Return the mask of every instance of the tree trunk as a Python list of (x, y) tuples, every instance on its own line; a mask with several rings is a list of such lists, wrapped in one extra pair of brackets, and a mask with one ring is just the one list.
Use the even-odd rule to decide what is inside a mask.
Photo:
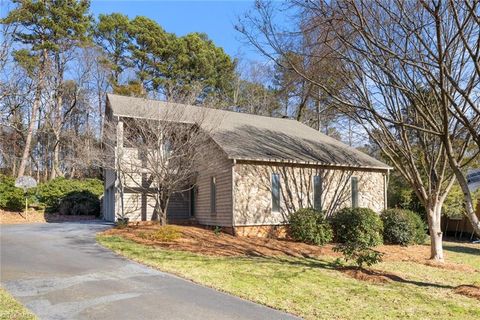
[(169, 196), (167, 195), (162, 191), (158, 189), (157, 189), (155, 194), (155, 198), (156, 202), (155, 209), (157, 217), (156, 216), (158, 223), (162, 226), (166, 225), (168, 223), (167, 216), (167, 209), (169, 200)]
[(461, 188), (464, 196), (464, 210), (465, 208), (464, 214), (467, 218), (471, 224), (475, 233), (480, 237), (480, 222), (478, 217), (476, 214), (474, 204), (474, 199), (473, 199), (468, 186), (468, 183), (464, 175), (461, 171), (457, 162), (454, 158), (452, 154), (451, 145), (449, 144), (450, 149), (447, 149), (447, 154), (449, 157), (450, 165)]
[(20, 165), (18, 171), (17, 178), (24, 175), (28, 160), (30, 157), (31, 146), (32, 142), (33, 132), (38, 111), (40, 106), (40, 102), (43, 83), (42, 85), (43, 80), (40, 79), (36, 89), (34, 101), (32, 107), (31, 117), (30, 122), (28, 128), (27, 135), (23, 152)]
[(443, 234), (441, 230), (441, 214), (442, 202), (438, 202), (428, 207), (427, 212), (428, 222), (431, 244), (431, 252), (430, 259), (435, 261), (442, 262), (444, 261), (443, 250), (443, 245), (442, 241), (443, 237)]
[(27, 135), (21, 161), (18, 172), (17, 177), (23, 176), (26, 168), (29, 157), (30, 157), (31, 145), (33, 134), (33, 130), (34, 128), (36, 115), (39, 108), (40, 102), (41, 89), (38, 85), (35, 95), (35, 98), (33, 103), (31, 117), (30, 122), (28, 128)]
[(478, 217), (476, 214), (475, 209), (473, 203), (474, 201), (472, 197), (465, 177), (461, 171), (460, 171), (457, 166), (454, 170), (455, 175), (464, 195), (464, 207), (465, 209), (464, 214), (470, 222), (473, 228), (475, 233), (480, 237), (480, 222)]
[(61, 176), (62, 175), (59, 168), (59, 162), (60, 145), (59, 141), (60, 139), (59, 134), (60, 136), (59, 132), (55, 132), (55, 139), (53, 152), (53, 156), (51, 172), (50, 177), (51, 180), (55, 179), (57, 176)]
[(56, 112), (56, 117), (54, 121), (54, 130), (55, 137), (53, 153), (53, 158), (51, 172), (51, 179), (55, 179), (57, 176), (61, 176), (62, 174), (59, 167), (60, 159), (60, 139), (63, 121), (62, 109), (63, 101), (63, 89), (64, 69), (64, 65), (60, 53), (57, 52), (55, 56), (56, 68), (57, 73), (56, 88), (55, 102)]
[(167, 212), (166, 208), (161, 208), (161, 213), (159, 217), (159, 221), (161, 226), (163, 226), (167, 224)]
[(160, 199), (160, 212), (159, 221), (161, 226), (163, 226), (167, 224), (168, 223), (167, 214), (167, 210), (169, 198), (165, 196), (162, 196)]

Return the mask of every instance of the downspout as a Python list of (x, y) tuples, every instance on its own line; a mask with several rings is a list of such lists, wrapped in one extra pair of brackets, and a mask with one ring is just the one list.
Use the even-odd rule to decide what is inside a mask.
[(236, 202), (235, 195), (235, 171), (236, 159), (233, 159), (233, 163), (231, 173), (232, 175), (231, 180), (232, 178), (232, 200), (231, 204), (232, 208), (232, 230), (233, 236), (236, 236), (235, 221), (235, 200)]
[(388, 207), (388, 186), (390, 171), (390, 169), (387, 169), (387, 173), (385, 174), (384, 175), (384, 209), (385, 211)]

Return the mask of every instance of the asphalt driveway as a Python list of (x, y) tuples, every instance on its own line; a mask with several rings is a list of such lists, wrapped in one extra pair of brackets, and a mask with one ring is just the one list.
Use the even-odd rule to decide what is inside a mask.
[(95, 233), (109, 227), (102, 223), (63, 223), (16, 225), (0, 225), (0, 275), (1, 285), (37, 315), (41, 319), (241, 319), (295, 319), (290, 315), (219, 292), (127, 260), (96, 244)]

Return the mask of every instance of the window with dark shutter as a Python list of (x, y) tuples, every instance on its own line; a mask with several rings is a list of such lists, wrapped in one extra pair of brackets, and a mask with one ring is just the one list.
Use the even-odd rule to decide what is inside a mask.
[(272, 196), (272, 212), (279, 212), (280, 210), (280, 176), (277, 174), (273, 173), (271, 178), (272, 182), (272, 186), (271, 190)]
[(211, 177), (210, 195), (210, 199), (211, 213), (214, 214), (216, 213), (216, 179), (215, 177)]
[(352, 177), (351, 180), (352, 202), (352, 206), (353, 208), (357, 208), (358, 206), (358, 178), (356, 177)]
[(322, 187), (322, 177), (317, 175), (313, 177), (313, 189), (314, 195), (313, 193), (314, 201), (314, 209), (320, 211), (322, 210), (322, 201), (321, 199), (323, 190)]

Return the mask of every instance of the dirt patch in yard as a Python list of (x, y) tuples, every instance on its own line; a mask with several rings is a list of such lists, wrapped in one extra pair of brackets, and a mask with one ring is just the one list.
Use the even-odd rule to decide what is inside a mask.
[(393, 274), (386, 273), (381, 271), (353, 268), (344, 268), (339, 270), (349, 276), (357, 280), (365, 281), (373, 283), (387, 283), (393, 281), (399, 281), (403, 279)]
[[(136, 226), (129, 226), (123, 229), (108, 229), (105, 234), (119, 235), (139, 243), (170, 249), (193, 252), (205, 255), (222, 256), (254, 256), (271, 257), (284, 256), (314, 258), (328, 257), (339, 258), (343, 256), (333, 250), (334, 244), (328, 244), (321, 247), (292, 241), (287, 239), (276, 239), (253, 237), (237, 237), (224, 233), (216, 233), (211, 230), (195, 226), (175, 226), (181, 234), (181, 237), (170, 242), (163, 242), (147, 239), (141, 234), (154, 231), (160, 227), (156, 225), (140, 225)], [(382, 245), (376, 249), (384, 254), (383, 261), (406, 261), (418, 263), (440, 268), (468, 272), (479, 272), (471, 266), (453, 263), (436, 264), (429, 260), (430, 249), (429, 245), (417, 245), (405, 247), (393, 245)], [(377, 275), (366, 275), (358, 274), (359, 277), (379, 276)]]
[(97, 218), (94, 216), (74, 216), (70, 215), (48, 214), (40, 211), (30, 210), (27, 215), (23, 212), (12, 212), (8, 211), (0, 210), (0, 224), (12, 224), (35, 223), (60, 222), (92, 220)]
[(455, 293), (463, 295), (480, 300), (480, 287), (473, 285), (461, 285), (459, 286), (454, 289)]

